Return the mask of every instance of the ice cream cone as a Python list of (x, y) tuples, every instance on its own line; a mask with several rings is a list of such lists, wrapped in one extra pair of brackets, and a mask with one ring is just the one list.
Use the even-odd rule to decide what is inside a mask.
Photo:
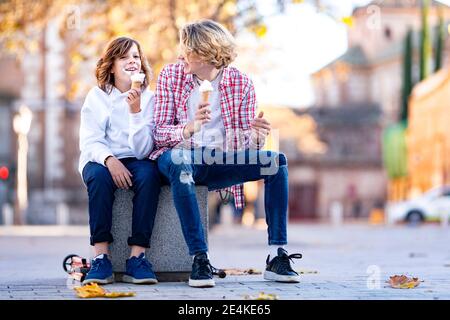
[(206, 91), (202, 92), (202, 102), (205, 103), (209, 102), (209, 97), (211, 92), (209, 91)]
[(140, 89), (143, 83), (145, 78), (145, 74), (141, 73), (136, 73), (138, 74), (134, 74), (130, 76), (132, 83), (131, 88), (134, 89)]
[(211, 84), (208, 80), (204, 80), (200, 86), (199, 90), (202, 96), (202, 102), (205, 103), (209, 102), (209, 98), (210, 94), (213, 90), (213, 88)]
[(133, 81), (131, 87), (133, 89), (140, 89), (142, 84), (140, 81)]

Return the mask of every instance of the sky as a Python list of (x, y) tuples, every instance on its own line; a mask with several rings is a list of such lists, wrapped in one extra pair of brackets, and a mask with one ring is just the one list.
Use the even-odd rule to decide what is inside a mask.
[[(325, 14), (318, 12), (316, 8), (309, 4), (288, 4), (284, 14), (276, 14), (276, 1), (267, 0), (259, 2), (259, 12), (263, 14), (267, 29), (266, 35), (259, 40), (250, 34), (242, 33), (237, 36), (238, 47), (249, 48), (238, 55), (236, 65), (247, 72), (254, 82), (259, 104), (279, 105), (302, 108), (312, 105), (315, 101), (310, 81), (310, 74), (318, 70), (344, 53), (347, 49), (347, 26)], [(335, 15), (339, 17), (349, 16), (355, 6), (367, 4), (369, 0), (352, 0), (326, 1), (322, 0), (324, 4), (331, 6)], [(254, 46), (260, 47), (259, 51), (253, 50)]]

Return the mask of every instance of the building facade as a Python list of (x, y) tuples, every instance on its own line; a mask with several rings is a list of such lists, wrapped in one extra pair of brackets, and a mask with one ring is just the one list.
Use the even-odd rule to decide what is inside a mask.
[[(340, 203), (345, 217), (367, 217), (372, 209), (378, 207), (386, 200), (387, 186), (387, 176), (382, 165), (381, 136), (385, 127), (398, 121), (401, 107), (402, 75), (404, 39), (410, 28), (414, 34), (415, 60), (417, 65), (418, 58), (419, 34), (421, 26), (421, 1), (394, 0), (390, 1), (374, 1), (367, 5), (353, 10), (353, 25), (348, 28), (348, 50), (341, 56), (313, 74), (311, 78), (315, 95), (315, 104), (304, 112), (312, 116), (317, 124), (318, 138), (327, 145), (327, 151), (318, 157), (313, 158), (294, 156), (290, 163), (291, 196), (295, 199), (302, 199), (303, 204), (295, 200), (291, 201), (291, 216), (297, 215), (301, 218), (315, 217), (329, 220), (331, 207), (336, 203)], [(429, 20), (432, 33), (438, 22), (438, 4), (433, 2), (429, 16)], [(450, 18), (450, 8), (442, 7), (445, 21)], [(447, 44), (444, 51), (444, 57), (448, 56), (449, 48)], [(418, 76), (418, 67), (413, 71)]]

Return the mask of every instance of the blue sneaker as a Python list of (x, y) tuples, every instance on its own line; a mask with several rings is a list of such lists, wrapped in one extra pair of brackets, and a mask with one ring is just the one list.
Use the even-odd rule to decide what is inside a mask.
[(102, 258), (98, 258), (93, 260), (92, 261), (90, 270), (82, 283), (84, 285), (90, 283), (109, 284), (114, 282), (113, 274), (112, 269), (112, 264), (105, 253)]
[(141, 253), (138, 258), (134, 256), (126, 260), (126, 272), (122, 279), (123, 282), (138, 284), (154, 284), (158, 283), (155, 273), (153, 272), (151, 263), (145, 258), (145, 254)]

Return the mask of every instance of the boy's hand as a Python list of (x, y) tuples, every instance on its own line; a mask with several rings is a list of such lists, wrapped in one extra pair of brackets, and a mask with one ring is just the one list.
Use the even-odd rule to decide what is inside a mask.
[(258, 115), (251, 123), (251, 137), (254, 142), (261, 143), (270, 132), (271, 128), (270, 124), (267, 120), (263, 118), (265, 112), (261, 111)]
[(130, 113), (137, 113), (141, 111), (140, 106), (140, 104), (141, 90), (137, 89), (131, 89), (128, 93), (126, 100), (130, 108)]
[(122, 162), (113, 156), (110, 156), (106, 161), (106, 165), (110, 172), (113, 180), (117, 187), (123, 189), (128, 189), (132, 187), (132, 183), (131, 179), (132, 175), (128, 170), (122, 163)]
[(183, 134), (184, 138), (186, 139), (190, 138), (193, 134), (200, 131), (201, 127), (201, 125), (210, 121), (211, 121), (211, 111), (209, 107), (210, 103), (201, 103), (198, 108), (195, 114), (195, 119), (192, 121), (188, 122), (188, 123), (185, 127)]

